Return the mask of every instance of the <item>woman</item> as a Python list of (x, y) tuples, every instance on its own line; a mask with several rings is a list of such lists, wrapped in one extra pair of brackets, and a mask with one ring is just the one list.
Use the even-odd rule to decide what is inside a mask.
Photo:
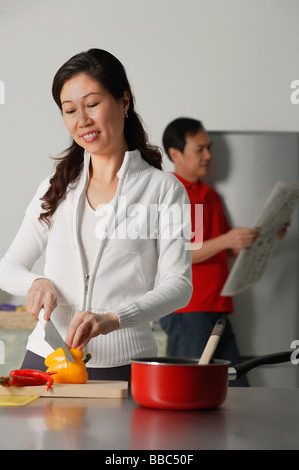
[[(152, 356), (158, 352), (151, 329), (151, 322), (187, 304), (192, 292), (190, 251), (184, 245), (191, 231), (188, 197), (182, 184), (172, 175), (161, 170), (161, 155), (157, 148), (150, 146), (140, 120), (134, 109), (134, 101), (124, 68), (114, 56), (104, 50), (92, 49), (72, 57), (60, 68), (54, 78), (52, 92), (54, 99), (61, 110), (65, 124), (72, 137), (72, 144), (58, 161), (55, 174), (42, 182), (27, 209), (23, 222), (15, 239), (0, 264), (0, 288), (16, 295), (26, 295), (27, 309), (36, 320), (43, 305), (45, 309), (44, 318), (52, 320), (69, 347), (83, 349), (92, 355), (88, 369), (89, 379), (130, 379), (130, 361), (133, 357)], [(42, 328), (39, 322), (28, 340), (23, 367), (45, 370), (44, 358), (53, 351), (45, 341)], [(31, 273), (33, 264), (46, 249), (44, 275)]]

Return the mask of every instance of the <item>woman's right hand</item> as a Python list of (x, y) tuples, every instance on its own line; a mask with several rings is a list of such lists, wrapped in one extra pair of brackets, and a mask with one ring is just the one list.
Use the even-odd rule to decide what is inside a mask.
[(57, 306), (57, 294), (54, 285), (47, 279), (36, 279), (32, 284), (31, 288), (28, 290), (26, 298), (26, 304), (28, 312), (29, 312), (34, 320), (37, 320), (40, 311), (43, 306), (45, 310), (44, 319), (49, 320), (52, 312)]

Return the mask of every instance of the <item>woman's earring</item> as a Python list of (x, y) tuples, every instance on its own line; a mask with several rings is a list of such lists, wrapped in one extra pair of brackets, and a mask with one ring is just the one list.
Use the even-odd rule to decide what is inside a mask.
[(125, 118), (128, 118), (128, 111), (126, 111), (125, 116)]

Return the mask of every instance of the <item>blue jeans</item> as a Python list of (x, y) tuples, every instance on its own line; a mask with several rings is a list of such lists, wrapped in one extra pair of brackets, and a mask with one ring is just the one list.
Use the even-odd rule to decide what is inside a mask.
[[(160, 319), (160, 324), (162, 328), (168, 336), (168, 341), (167, 352), (168, 356), (179, 357), (189, 357), (200, 358), (217, 320), (225, 318), (226, 325), (214, 355), (215, 358), (231, 361), (232, 365), (242, 362), (240, 356), (236, 342), (235, 336), (231, 325), (228, 319), (228, 315), (222, 312), (191, 312), (189, 313), (173, 313)], [(234, 381), (230, 381), (228, 386), (249, 386), (248, 379), (244, 377)]]

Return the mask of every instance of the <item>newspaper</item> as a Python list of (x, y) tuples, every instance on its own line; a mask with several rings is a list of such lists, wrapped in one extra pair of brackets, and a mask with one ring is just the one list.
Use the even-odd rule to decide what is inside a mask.
[(269, 259), (271, 256), (278, 240), (277, 234), (290, 220), (294, 209), (299, 197), (299, 184), (295, 183), (289, 183), (277, 182), (262, 210), (252, 226), (260, 228), (259, 236), (251, 246), (242, 250), (239, 254), (233, 266), (221, 293), (222, 296), (232, 296), (246, 289), (258, 281), (262, 277)]

